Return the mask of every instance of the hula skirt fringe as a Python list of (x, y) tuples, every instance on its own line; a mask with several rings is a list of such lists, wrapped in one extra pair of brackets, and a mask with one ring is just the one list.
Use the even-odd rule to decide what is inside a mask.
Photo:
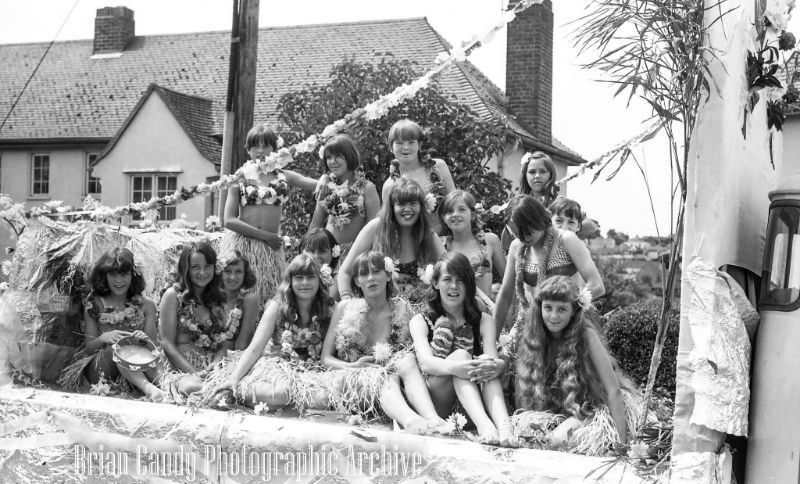
[[(83, 373), (89, 365), (93, 363), (98, 353), (97, 351), (87, 354), (85, 350), (77, 355), (77, 359), (63, 370), (58, 380), (58, 384), (64, 389), (70, 391), (76, 391), (88, 385), (88, 382)], [(81, 354), (86, 355), (81, 357)]]
[[(569, 442), (569, 450), (576, 453), (592, 456), (601, 456), (606, 455), (611, 446), (620, 439), (612, 417), (607, 406), (603, 405), (596, 408), (594, 414), (583, 421), (582, 426), (574, 430)], [(516, 437), (545, 441), (547, 433), (553, 430), (568, 417), (545, 411), (517, 411), (512, 418), (512, 427)], [(626, 424), (630, 433), (638, 427), (641, 417), (640, 413), (642, 401), (642, 397), (638, 392), (623, 389), (623, 398), (626, 410)]]
[[(199, 370), (206, 370), (211, 368), (214, 352), (205, 352), (187, 343), (178, 345), (177, 349), (183, 357), (195, 368)], [(171, 391), (173, 386), (182, 378), (187, 374), (175, 368), (169, 360), (165, 352), (161, 351), (159, 363), (161, 367), (161, 378), (159, 384), (160, 388), (165, 391)]]
[(256, 288), (259, 299), (259, 307), (263, 307), (268, 300), (275, 295), (277, 288), (280, 283), (285, 265), (285, 256), (282, 248), (276, 251), (271, 249), (262, 241), (241, 235), (226, 229), (223, 233), (220, 243), (220, 254), (234, 249), (240, 251), (248, 260), (256, 276)]

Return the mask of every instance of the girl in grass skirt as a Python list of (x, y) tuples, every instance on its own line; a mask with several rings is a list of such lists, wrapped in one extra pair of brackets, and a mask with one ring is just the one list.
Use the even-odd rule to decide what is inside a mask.
[(103, 254), (93, 267), (90, 276), (90, 293), (85, 306), (85, 328), (86, 340), (84, 348), (76, 354), (76, 361), (64, 370), (59, 382), (64, 388), (75, 390), (87, 383), (96, 384), (103, 378), (112, 381), (122, 377), (154, 401), (162, 401), (163, 393), (156, 385), (160, 377), (159, 368), (142, 371), (133, 371), (113, 361), (113, 345), (126, 337), (156, 341), (155, 304), (141, 295), (145, 287), (144, 277), (135, 267), (133, 255), (129, 249), (117, 248)]
[[(591, 294), (587, 288), (581, 290), (569, 276), (553, 276), (542, 282), (534, 299), (531, 318), (523, 330), (518, 348), (515, 389), (515, 399), (518, 410), (516, 428), (523, 435), (538, 431), (546, 433), (546, 437), (553, 446), (571, 448), (577, 452), (594, 455), (603, 455), (616, 442), (625, 442), (636, 427), (641, 399), (629, 381), (618, 369), (603, 340), (602, 335), (585, 313), (591, 306)], [(544, 414), (546, 425), (519, 425), (520, 421), (534, 422)], [(563, 416), (554, 419), (553, 414)]]
[(320, 369), (319, 360), (323, 341), (331, 318), (332, 304), (325, 285), (321, 282), (320, 267), (314, 258), (301, 253), (289, 263), (275, 297), (268, 303), (251, 343), (236, 361), (231, 361), (217, 366), (209, 379), (210, 393), (213, 397), (212, 406), (236, 399), (251, 407), (261, 404), (271, 407), (294, 405), (302, 409), (309, 406), (324, 407), (328, 405), (326, 392), (322, 390), (311, 370)]
[(394, 296), (394, 285), (391, 278), (394, 263), (380, 252), (372, 251), (359, 255), (354, 262), (353, 284), (357, 297), (345, 300), (338, 305), (333, 315), (331, 328), (326, 337), (322, 352), (322, 364), (333, 370), (328, 377), (331, 387), (331, 400), (340, 411), (377, 415), (381, 408), (389, 417), (395, 420), (407, 431), (421, 433), (444, 428), (445, 422), (437, 414), (413, 354), (409, 350), (411, 343), (408, 322), (413, 314), (406, 300)]
[(232, 325), (224, 309), (226, 298), (219, 286), (219, 276), (216, 270), (217, 254), (208, 243), (191, 244), (182, 250), (177, 267), (178, 281), (163, 294), (160, 305), (159, 320), (160, 338), (170, 373), (164, 377), (162, 387), (183, 394), (190, 394), (200, 390), (203, 384), (203, 378), (212, 364), (224, 357), (233, 344), (238, 325)]

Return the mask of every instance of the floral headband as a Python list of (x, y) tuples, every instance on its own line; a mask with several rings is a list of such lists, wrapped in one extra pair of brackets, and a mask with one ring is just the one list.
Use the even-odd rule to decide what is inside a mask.
[(227, 253), (218, 257), (215, 269), (217, 274), (221, 274), (227, 266), (241, 259), (236, 254), (231, 252), (232, 253)]

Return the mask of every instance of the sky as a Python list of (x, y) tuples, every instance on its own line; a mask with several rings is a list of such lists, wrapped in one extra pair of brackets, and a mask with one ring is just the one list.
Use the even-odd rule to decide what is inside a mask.
[[(586, 0), (553, 0), (554, 22), (553, 136), (589, 161), (639, 132), (650, 111), (638, 100), (626, 106), (626, 98), (614, 98), (612, 87), (598, 80), (601, 74), (579, 67), (587, 58), (579, 59), (574, 44), (575, 20), (586, 12)], [(134, 11), (136, 35), (229, 30), (231, 26), (232, 0), (57, 0), (0, 0), (0, 44), (38, 42), (92, 38), (96, 8), (123, 5)], [(433, 27), (454, 46), (484, 31), (498, 19), (505, 0), (404, 0), (400, 2), (381, 0), (307, 0), (296, 2), (260, 0), (259, 27), (416, 17), (426, 17)], [(654, 235), (658, 232), (641, 172), (634, 163), (628, 162), (613, 180), (607, 182), (604, 175), (591, 184), (592, 173), (570, 182), (567, 189), (569, 197), (578, 201), (590, 217), (599, 221), (603, 233), (612, 228), (630, 235)], [(666, 142), (657, 139), (636, 152), (650, 182), (659, 232), (662, 236), (670, 233), (670, 177), (666, 157)], [(505, 86), (505, 30), (470, 56), (470, 60), (501, 88)]]

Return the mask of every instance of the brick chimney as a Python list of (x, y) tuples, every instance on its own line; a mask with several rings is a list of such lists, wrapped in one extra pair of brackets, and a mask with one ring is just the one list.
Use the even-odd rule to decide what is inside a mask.
[[(517, 119), (537, 140), (550, 144), (552, 140), (551, 126), (553, 53), (553, 13), (551, 0), (544, 0), (543, 3), (534, 5), (521, 13), (508, 25), (507, 34), (506, 93), (508, 100), (507, 108)], [(510, 0), (510, 8), (515, 4), (517, 0)]]
[(133, 11), (123, 6), (116, 7), (107, 7), (101, 8), (96, 11), (93, 54), (119, 53), (123, 51), (135, 37), (135, 25), (133, 15)]

